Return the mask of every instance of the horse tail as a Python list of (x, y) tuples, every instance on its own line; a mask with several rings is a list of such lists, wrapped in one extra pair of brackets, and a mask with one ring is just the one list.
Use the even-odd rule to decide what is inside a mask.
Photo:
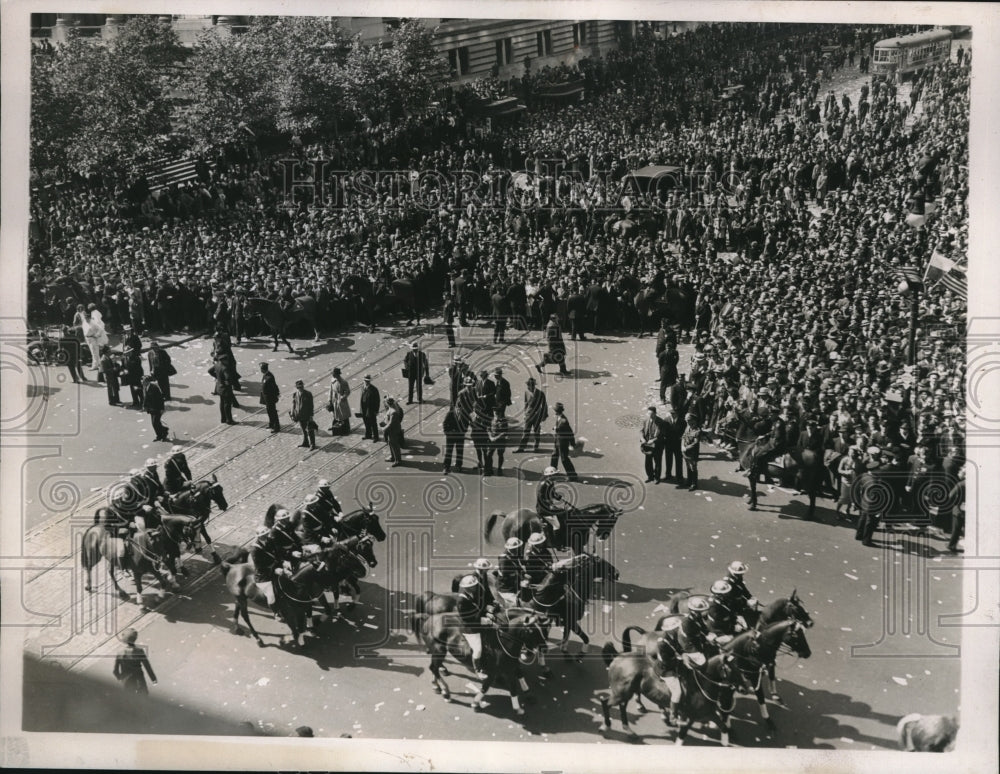
[(497, 519), (500, 514), (495, 510), (487, 519), (484, 532), (484, 536), (488, 543), (490, 540), (492, 531), (495, 525)]
[(419, 641), (421, 633), (420, 631), (423, 623), (429, 616), (425, 613), (419, 612), (414, 612), (409, 615), (410, 630)]
[(641, 636), (646, 633), (642, 627), (635, 625), (637, 626), (630, 626), (625, 629), (622, 636), (623, 648), (624, 653), (632, 652), (631, 632), (634, 631)]
[[(619, 655), (613, 643), (609, 641), (605, 643), (602, 649), (602, 657), (606, 666), (609, 667), (614, 659)], [(629, 648), (625, 648), (625, 652), (627, 652)]]

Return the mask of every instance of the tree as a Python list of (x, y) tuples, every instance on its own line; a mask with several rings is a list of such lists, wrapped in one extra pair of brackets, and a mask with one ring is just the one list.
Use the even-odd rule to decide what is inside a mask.
[(273, 55), (252, 35), (221, 37), (212, 30), (207, 30), (198, 39), (179, 87), (180, 92), (188, 99), (188, 105), (180, 110), (176, 118), (177, 131), (190, 145), (192, 150), (199, 155), (208, 155), (230, 144), (242, 144), (254, 136), (272, 133), (275, 127), (276, 105), (268, 74), (273, 70)]
[(172, 99), (169, 94), (184, 52), (171, 27), (149, 16), (138, 16), (123, 24), (118, 37), (107, 46), (93, 40), (74, 37), (51, 53), (33, 56), (32, 108), (32, 163), (43, 166), (63, 165), (80, 174), (100, 173), (114, 175), (132, 172), (137, 167), (173, 149), (171, 130)]

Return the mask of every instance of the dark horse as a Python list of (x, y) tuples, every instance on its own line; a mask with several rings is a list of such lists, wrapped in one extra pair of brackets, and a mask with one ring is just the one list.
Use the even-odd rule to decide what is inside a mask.
[(148, 573), (156, 577), (162, 589), (175, 591), (179, 588), (173, 578), (168, 582), (161, 572), (160, 563), (165, 561), (165, 552), (162, 542), (162, 527), (155, 530), (140, 531), (129, 537), (114, 537), (106, 529), (110, 508), (99, 508), (95, 513), (94, 522), (81, 536), (81, 562), (86, 574), (85, 590), (93, 592), (91, 571), (103, 557), (107, 561), (108, 575), (122, 599), (127, 599), (128, 595), (119, 585), (115, 574), (116, 570), (131, 571), (136, 587), (136, 604), (142, 605), (142, 577)]
[[(730, 654), (719, 654), (711, 657), (701, 669), (691, 669), (681, 665), (676, 671), (682, 687), (682, 695), (679, 704), (685, 719), (677, 734), (675, 744), (682, 745), (694, 720), (714, 721), (721, 731), (721, 745), (729, 746), (730, 716), (735, 704), (734, 680), (738, 679), (734, 664), (734, 656)], [(660, 678), (650, 658), (637, 651), (618, 654), (613, 644), (609, 641), (603, 648), (603, 656), (608, 669), (610, 695), (601, 695), (601, 702), (604, 719), (601, 731), (606, 733), (611, 727), (609, 703), (618, 705), (623, 729), (632, 739), (637, 736), (628, 723), (627, 703), (634, 696), (644, 696), (660, 707), (665, 717), (672, 698), (667, 683)]]
[[(523, 589), (519, 599), (525, 606), (551, 619), (563, 628), (559, 651), (566, 654), (570, 632), (576, 633), (584, 644), (576, 658), (580, 662), (589, 645), (589, 638), (579, 623), (593, 594), (594, 584), (598, 579), (618, 580), (619, 572), (610, 562), (594, 554), (582, 553), (554, 563), (540, 584)], [(539, 652), (539, 664), (545, 668), (544, 649)], [(531, 597), (526, 599), (525, 590)]]
[[(761, 715), (769, 729), (774, 729), (774, 724), (769, 715), (765, 702), (764, 682), (769, 674), (773, 674), (774, 662), (779, 649), (785, 647), (801, 658), (810, 658), (811, 651), (805, 636), (804, 625), (797, 620), (791, 619), (777, 622), (759, 630), (751, 630), (738, 635), (731, 641), (721, 646), (722, 651), (732, 654), (736, 660), (736, 667), (741, 674), (745, 683), (750, 686), (757, 698)], [(778, 696), (773, 692), (772, 697)]]
[[(781, 597), (762, 607), (756, 602), (746, 607), (743, 615), (748, 628), (753, 629), (759, 629), (764, 628), (775, 622), (791, 619), (797, 620), (809, 629), (814, 623), (797, 595), (797, 590), (794, 588), (789, 598)], [(679, 592), (670, 597), (668, 608), (670, 614), (686, 614), (688, 610), (687, 601), (689, 597), (697, 595), (689, 592)], [(667, 615), (660, 618), (655, 628), (658, 631), (662, 630), (664, 622), (671, 616)]]
[(582, 553), (593, 534), (598, 540), (603, 541), (609, 537), (623, 511), (614, 509), (603, 503), (597, 503), (578, 509), (574, 508), (566, 514), (564, 528), (554, 529), (549, 521), (538, 516), (536, 512), (529, 509), (521, 509), (505, 514), (501, 511), (495, 511), (488, 517), (484, 531), (485, 539), (489, 541), (494, 527), (498, 519), (502, 519), (501, 536), (505, 540), (515, 535), (526, 543), (532, 533), (541, 532), (546, 535), (552, 547), (558, 549), (570, 549), (575, 553)]
[(655, 332), (661, 319), (666, 319), (669, 324), (679, 326), (684, 329), (692, 329), (696, 325), (695, 310), (696, 293), (692, 285), (672, 286), (662, 290), (655, 287), (646, 287), (638, 290), (634, 295), (633, 304), (639, 319), (639, 338), (646, 334), (648, 321), (650, 332)]
[(217, 476), (213, 474), (211, 480), (205, 479), (193, 483), (187, 488), (167, 498), (167, 506), (170, 513), (195, 517), (196, 530), (210, 547), (214, 563), (219, 564), (221, 559), (212, 545), (211, 539), (207, 532), (206, 524), (211, 512), (211, 507), (213, 503), (222, 511), (228, 510), (228, 506), (222, 486), (218, 481)]
[(349, 275), (341, 286), (352, 296), (358, 318), (368, 323), (370, 332), (374, 332), (376, 324), (376, 316), (380, 313), (404, 310), (408, 316), (407, 324), (411, 324), (414, 318), (420, 323), (421, 294), (419, 290), (420, 280), (408, 278), (395, 279), (387, 286), (381, 282), (377, 287), (368, 279), (359, 275)]
[[(293, 576), (276, 576), (274, 580), (277, 607), (283, 619), (291, 631), (293, 648), (301, 645), (300, 638), (306, 630), (314, 602), (323, 592), (322, 578), (310, 562), (305, 562)], [(263, 647), (264, 643), (250, 621), (248, 605), (251, 601), (265, 609), (269, 609), (265, 594), (254, 581), (255, 570), (249, 562), (244, 561), (247, 552), (243, 551), (230, 559), (221, 563), (220, 568), (226, 587), (234, 599), (234, 633), (242, 634), (238, 619), (242, 616), (259, 647)], [(282, 635), (281, 645), (286, 641)]]
[[(520, 716), (524, 713), (519, 700), (524, 687), (520, 675), (520, 655), (523, 649), (535, 650), (543, 646), (547, 637), (546, 620), (532, 611), (518, 611), (497, 613), (497, 626), (482, 632), (483, 668), (487, 676), (471, 703), (476, 712), (483, 708), (482, 699), (496, 680), (502, 680), (510, 691), (513, 710)], [(422, 641), (431, 656), (432, 683), (436, 693), (441, 693), (444, 699), (450, 701), (451, 694), (442, 676), (442, 664), (449, 654), (464, 665), (471, 666), (471, 648), (462, 634), (462, 622), (456, 614), (448, 612), (436, 614), (414, 614), (411, 619), (414, 634)]]
[(302, 296), (295, 299), (295, 304), (288, 312), (283, 311), (278, 301), (261, 298), (252, 298), (248, 300), (245, 309), (246, 315), (257, 315), (263, 318), (271, 332), (274, 340), (273, 352), (277, 352), (279, 339), (288, 347), (289, 352), (295, 351), (285, 335), (289, 326), (300, 321), (308, 321), (314, 333), (313, 340), (318, 341), (319, 337), (317, 325), (317, 301), (311, 296)]

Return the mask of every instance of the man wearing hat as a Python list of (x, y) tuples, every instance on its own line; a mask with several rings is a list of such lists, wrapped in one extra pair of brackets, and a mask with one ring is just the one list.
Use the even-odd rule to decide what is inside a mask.
[(446, 446), (444, 458), (444, 473), (449, 474), (452, 469), (452, 460), (454, 455), (456, 472), (461, 472), (463, 463), (465, 434), (467, 427), (459, 408), (453, 405), (447, 412), (443, 421), (443, 431), (445, 435)]
[(510, 382), (503, 377), (503, 369), (497, 366), (494, 370), (494, 377), (495, 385), (494, 402), (495, 408), (499, 410), (500, 415), (504, 416), (507, 408), (512, 404)]
[(516, 597), (526, 576), (526, 570), (522, 554), (524, 543), (519, 537), (511, 536), (505, 543), (504, 552), (498, 559), (498, 577), (497, 581), (498, 591), (502, 599), (509, 605), (517, 605)]
[(556, 560), (554, 552), (548, 547), (546, 536), (540, 532), (535, 532), (530, 535), (525, 549), (524, 558), (525, 573), (529, 583), (534, 585), (540, 583), (550, 571), (553, 564)]
[(647, 409), (647, 417), (640, 428), (640, 448), (643, 453), (646, 477), (646, 483), (659, 483), (662, 469), (662, 460), (664, 448), (664, 429), (663, 424), (657, 414), (656, 406), (650, 405)]
[(364, 439), (379, 442), (378, 420), (378, 414), (381, 404), (381, 397), (378, 388), (373, 384), (371, 375), (365, 375), (360, 395), (360, 417), (364, 423), (365, 431)]
[(429, 379), (429, 366), (426, 353), (420, 350), (417, 342), (413, 342), (404, 359), (403, 368), (403, 375), (408, 379), (408, 399), (407, 404), (412, 404), (415, 388), (418, 403), (422, 403), (422, 387), (425, 381)]
[(305, 389), (303, 380), (296, 380), (295, 385), (296, 389), (293, 395), (292, 409), (290, 413), (291, 419), (299, 424), (303, 434), (303, 440), (299, 448), (309, 448), (313, 450), (317, 449), (315, 439), (317, 426), (313, 419), (314, 406), (312, 393)]
[(686, 483), (683, 478), (676, 488), (687, 488), (691, 491), (697, 490), (698, 470), (698, 461), (700, 454), (701, 429), (698, 416), (689, 412), (685, 417), (685, 429), (681, 439), (682, 454), (686, 463), (687, 477)]
[(273, 374), (269, 368), (269, 364), (262, 362), (259, 367), (262, 375), (261, 380), (260, 404), (265, 406), (268, 418), (268, 426), (272, 433), (280, 432), (280, 422), (277, 407), (280, 396), (280, 390)]
[(339, 519), (343, 517), (343, 510), (341, 505), (333, 493), (329, 481), (325, 479), (321, 479), (317, 485), (316, 496), (321, 510), (325, 511), (330, 517), (328, 526), (332, 526), (332, 519)]
[(501, 289), (499, 285), (495, 285), (492, 293), (490, 297), (492, 315), (494, 323), (493, 336), (493, 344), (503, 344), (506, 330), (509, 311), (507, 300), (505, 296), (501, 293)]
[(879, 480), (885, 468), (881, 451), (878, 447), (869, 447), (867, 454), (868, 458), (865, 464), (865, 470), (858, 478), (856, 486), (859, 494), (856, 499), (859, 510), (859, 517), (854, 538), (867, 547), (873, 547), (872, 537), (879, 521), (889, 506), (891, 498), (885, 496), (886, 485)]
[(136, 644), (138, 633), (134, 628), (129, 628), (121, 633), (120, 638), (125, 645), (124, 649), (117, 654), (113, 669), (113, 675), (119, 682), (124, 690), (133, 693), (148, 695), (148, 689), (145, 678), (144, 670), (153, 684), (157, 685), (157, 679), (143, 647)]
[(544, 353), (541, 363), (535, 365), (537, 370), (540, 374), (546, 364), (557, 364), (559, 368), (559, 373), (564, 375), (569, 373), (566, 364), (566, 348), (558, 321), (558, 314), (552, 313), (545, 329), (545, 337), (549, 351)]
[(384, 438), (389, 448), (390, 456), (385, 461), (391, 463), (391, 467), (397, 467), (402, 465), (402, 459), (401, 450), (403, 438), (402, 422), (403, 412), (395, 399), (388, 396), (385, 401), (386, 410), (384, 418), (380, 425), (383, 429)]
[(347, 435), (350, 431), (349, 419), (350, 411), (348, 400), (350, 393), (350, 388), (346, 380), (341, 376), (341, 368), (337, 367), (333, 369), (329, 392), (327, 408), (333, 415), (330, 431), (332, 435)]
[(172, 495), (189, 488), (192, 481), (192, 477), (186, 457), (181, 446), (174, 444), (164, 464), (164, 491)]
[(467, 427), (471, 424), (475, 409), (478, 393), (475, 377), (470, 373), (463, 378), (463, 387), (457, 396), (456, 407), (461, 418), (463, 427)]
[(172, 365), (171, 359), (167, 350), (161, 348), (158, 342), (152, 341), (147, 356), (150, 374), (155, 380), (161, 390), (164, 400), (171, 400), (170, 384), (169, 379), (170, 375), (177, 372)]
[(493, 463), (494, 455), (496, 456), (497, 462), (495, 470), (497, 475), (502, 476), (504, 457), (507, 445), (509, 425), (501, 407), (498, 405), (493, 408), (495, 413), (490, 423), (487, 432), (486, 467), (488, 472), (494, 470)]
[(154, 441), (168, 441), (169, 427), (164, 425), (161, 419), (165, 406), (163, 395), (158, 385), (151, 376), (146, 376), (146, 388), (143, 394), (143, 410), (150, 415), (151, 422), (155, 436)]
[[(279, 612), (278, 598), (279, 590), (273, 582), (276, 575), (284, 574), (284, 569), (281, 565), (282, 561), (282, 551), (277, 537), (265, 525), (257, 528), (255, 540), (250, 549), (250, 560), (254, 570), (254, 583), (264, 595), (266, 601), (273, 613), (277, 616)], [(283, 516), (287, 518), (288, 514), (283, 508), (276, 515), (276, 523)]]
[(155, 458), (150, 458), (146, 460), (145, 467), (141, 473), (140, 478), (143, 488), (141, 494), (143, 495), (145, 504), (152, 506), (159, 500), (165, 496), (165, 490), (159, 476), (157, 469), (157, 462)]
[(539, 451), (541, 425), (548, 417), (547, 399), (545, 393), (537, 387), (536, 379), (529, 377), (526, 382), (526, 390), (524, 396), (524, 429), (515, 453), (524, 452), (530, 436), (534, 434), (534, 451)]
[(556, 402), (553, 408), (555, 414), (554, 437), (554, 449), (550, 461), (550, 466), (557, 469), (560, 459), (569, 478), (573, 481), (578, 477), (572, 462), (569, 457), (569, 449), (577, 447), (575, 434), (564, 412), (564, 405), (560, 402)]
[(456, 347), (454, 326), (457, 308), (453, 293), (444, 293), (443, 321), (448, 341), (449, 348)]
[(450, 386), (450, 398), (451, 406), (455, 406), (459, 393), (463, 387), (465, 378), (468, 374), (468, 368), (463, 358), (456, 355), (448, 369), (448, 373)]
[(484, 679), (488, 676), (483, 672), (482, 655), (482, 632), (489, 629), (493, 624), (492, 618), (484, 613), (485, 604), (482, 595), (482, 588), (477, 578), (473, 575), (465, 575), (459, 582), (457, 606), (457, 612), (462, 624), (462, 633), (471, 648), (473, 669), (479, 679)]

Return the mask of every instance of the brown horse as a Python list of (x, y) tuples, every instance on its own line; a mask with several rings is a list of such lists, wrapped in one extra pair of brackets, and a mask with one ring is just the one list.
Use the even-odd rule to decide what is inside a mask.
[(222, 485), (218, 481), (217, 476), (213, 473), (211, 479), (204, 479), (192, 483), (182, 491), (167, 496), (167, 506), (170, 513), (194, 517), (196, 530), (210, 548), (214, 564), (219, 564), (222, 560), (212, 546), (212, 542), (206, 528), (213, 504), (221, 511), (228, 510), (228, 503), (225, 497)]
[[(732, 654), (720, 654), (710, 658), (703, 668), (693, 670), (681, 665), (676, 671), (683, 689), (679, 704), (685, 719), (677, 733), (675, 744), (682, 745), (693, 721), (713, 721), (721, 731), (721, 744), (729, 747), (730, 716), (735, 704), (734, 680), (738, 680)], [(672, 698), (668, 685), (656, 672), (652, 660), (642, 653), (635, 651), (618, 654), (613, 644), (608, 641), (603, 648), (603, 657), (608, 668), (610, 695), (601, 695), (601, 701), (604, 723), (601, 727), (602, 734), (611, 728), (609, 702), (618, 705), (623, 729), (633, 740), (637, 736), (628, 723), (627, 703), (634, 696), (644, 696), (660, 707), (665, 719)]]
[(94, 523), (82, 534), (80, 553), (82, 566), (86, 575), (85, 589), (89, 592), (93, 591), (91, 572), (102, 558), (107, 562), (108, 574), (121, 599), (128, 599), (128, 595), (117, 582), (116, 571), (131, 572), (136, 588), (136, 604), (143, 606), (142, 579), (145, 574), (152, 574), (164, 590), (177, 591), (178, 587), (174, 579), (167, 580), (161, 572), (160, 564), (165, 557), (160, 530), (140, 531), (131, 536), (115, 537), (108, 533), (105, 525), (110, 509), (100, 508), (95, 512)]
[[(473, 709), (480, 711), (483, 707), (483, 698), (495, 681), (502, 680), (510, 692), (513, 709), (519, 715), (525, 714), (518, 697), (527, 689), (520, 672), (520, 656), (523, 650), (535, 650), (544, 645), (547, 637), (546, 619), (530, 611), (518, 611), (510, 614), (499, 613), (497, 626), (482, 633), (484, 679), (472, 702)], [(456, 614), (448, 612), (436, 614), (414, 614), (411, 619), (413, 631), (423, 643), (431, 656), (432, 683), (435, 693), (441, 693), (446, 702), (451, 700), (451, 694), (442, 676), (442, 666), (447, 654), (471, 668), (472, 658), (471, 648), (462, 634), (462, 622)]]
[(318, 341), (319, 337), (317, 325), (317, 301), (311, 296), (302, 296), (295, 299), (295, 305), (287, 312), (283, 311), (279, 303), (273, 300), (261, 298), (252, 298), (248, 300), (245, 309), (246, 315), (258, 315), (263, 319), (271, 331), (274, 341), (273, 351), (277, 352), (279, 337), (288, 348), (289, 352), (295, 351), (285, 335), (289, 326), (300, 321), (308, 321), (314, 333), (313, 341)]
[(495, 511), (488, 517), (484, 530), (484, 538), (489, 541), (497, 521), (501, 519), (501, 536), (505, 540), (515, 535), (526, 543), (532, 533), (540, 532), (546, 535), (551, 546), (556, 549), (569, 549), (578, 554), (584, 551), (592, 536), (599, 541), (607, 540), (623, 511), (614, 509), (602, 502), (579, 508), (574, 508), (565, 515), (565, 528), (555, 529), (549, 521), (540, 517), (535, 511), (523, 508), (505, 514), (501, 511)]

